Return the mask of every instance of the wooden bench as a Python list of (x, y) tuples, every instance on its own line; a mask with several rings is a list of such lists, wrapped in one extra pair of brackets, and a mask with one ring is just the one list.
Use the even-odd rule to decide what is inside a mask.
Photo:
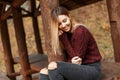
[[(120, 63), (110, 62), (102, 62), (102, 71), (101, 80), (120, 80)], [(32, 70), (36, 72), (39, 72), (42, 68), (47, 67), (48, 63), (48, 57), (46, 55), (42, 54), (31, 54), (33, 55), (29, 55), (29, 61), (31, 65), (30, 65)], [(17, 63), (19, 63), (19, 61), (20, 63), (19, 58), (14, 58), (14, 62)]]
[(101, 80), (120, 80), (120, 63), (114, 62), (102, 62), (102, 71)]
[[(46, 55), (42, 54), (33, 54), (29, 55), (29, 61), (31, 69), (35, 71), (39, 72), (42, 68), (47, 67), (48, 63), (48, 57)], [(20, 61), (18, 57), (17, 57), (15, 58), (14, 59), (15, 64), (16, 63), (20, 63)]]

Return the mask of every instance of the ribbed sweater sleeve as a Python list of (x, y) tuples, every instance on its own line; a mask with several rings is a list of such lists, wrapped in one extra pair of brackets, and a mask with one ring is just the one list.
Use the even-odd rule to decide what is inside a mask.
[(75, 30), (73, 35), (73, 39), (71, 43), (72, 43), (73, 49), (77, 56), (78, 56), (83, 59), (85, 55), (87, 50), (86, 51), (87, 47), (88, 41), (86, 34), (86, 31), (82, 29), (79, 28)]
[(76, 55), (71, 45), (69, 40), (68, 39), (67, 33), (64, 32), (59, 38), (63, 44), (65, 49), (69, 55), (70, 58), (74, 57)]

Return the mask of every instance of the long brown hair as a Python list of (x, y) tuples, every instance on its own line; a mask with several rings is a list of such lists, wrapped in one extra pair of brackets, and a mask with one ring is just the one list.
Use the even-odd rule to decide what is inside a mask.
[(57, 21), (58, 16), (60, 15), (64, 15), (69, 16), (70, 13), (69, 12), (67, 9), (61, 6), (54, 8), (52, 12), (53, 19)]
[[(61, 15), (65, 15), (69, 17), (70, 17), (70, 15), (69, 11), (65, 8), (61, 6), (59, 6), (53, 9), (51, 14), (52, 18), (51, 22), (52, 26), (51, 27), (51, 33), (52, 41), (51, 39), (52, 43), (52, 47), (55, 53), (58, 54), (62, 54), (62, 51), (63, 47), (61, 48), (59, 39), (58, 30), (58, 16)], [(75, 22), (73, 19), (72, 19), (71, 20), (73, 26)]]
[(62, 54), (62, 50), (60, 44), (58, 32), (58, 16), (61, 15), (67, 15), (68, 17), (69, 13), (69, 12), (66, 8), (59, 6), (55, 8), (54, 8), (51, 13), (52, 20), (51, 21), (52, 26), (51, 27), (51, 36), (52, 40), (51, 38), (52, 45), (52, 49), (53, 49), (55, 54), (57, 55), (61, 55)]
[(78, 22), (70, 16), (70, 13), (67, 8), (60, 6), (55, 8), (54, 8), (52, 12), (52, 16), (53, 20), (57, 23), (58, 19), (57, 21), (59, 15), (65, 15), (69, 17), (71, 21), (72, 25), (72, 29), (74, 30), (76, 26), (76, 24), (81, 24)]

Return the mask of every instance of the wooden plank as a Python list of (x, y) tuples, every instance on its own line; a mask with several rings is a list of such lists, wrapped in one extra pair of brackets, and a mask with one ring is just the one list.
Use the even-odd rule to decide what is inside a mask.
[[(45, 58), (47, 59), (47, 55), (41, 54), (30, 54), (29, 57), (29, 63), (31, 64), (36, 62), (41, 61)], [(16, 63), (20, 63), (20, 59), (21, 58), (17, 57), (15, 58), (14, 59), (15, 64)]]
[[(5, 19), (4, 21), (0, 20), (0, 26), (1, 38), (3, 46), (4, 52), (4, 56), (5, 60), (4, 58), (5, 61), (6, 73), (9, 74), (16, 72), (14, 70), (14, 66), (12, 54), (11, 50), (10, 41), (8, 30), (8, 27), (7, 22)], [(16, 78), (10, 76), (8, 77), (12, 80), (16, 80)], [(2, 11), (1, 9), (3, 8), (1, 8), (0, 11)], [(1, 12), (0, 13), (1, 16)]]
[(63, 6), (70, 10), (76, 9), (80, 7), (81, 7), (92, 4), (103, 0), (59, 0), (61, 6)]
[[(42, 68), (47, 67), (48, 63), (48, 59), (47, 55), (41, 54), (32, 54), (30, 55), (29, 56), (29, 62), (31, 65), (31, 69), (35, 71), (39, 72)], [(18, 57), (14, 58), (15, 63), (20, 63), (20, 59), (21, 58)]]
[(109, 15), (110, 22), (111, 28), (111, 32), (113, 44), (114, 50), (115, 61), (118, 62), (120, 62), (120, 8), (119, 10), (120, 6), (120, 0), (107, 0), (107, 4)]
[(37, 71), (38, 72), (42, 69), (48, 66), (48, 61), (49, 60), (46, 59), (42, 60), (42, 61), (31, 64), (31, 69)]
[(0, 0), (6, 2), (10, 2), (10, 3), (14, 0)]
[[(114, 80), (114, 77), (115, 78), (120, 77), (120, 63), (110, 62), (102, 62), (102, 73), (101, 80)], [(115, 79), (115, 80), (119, 80), (120, 79)]]
[(22, 18), (22, 14), (20, 8), (16, 9), (13, 8), (12, 11), (13, 15), (13, 19), (15, 31), (17, 42), (19, 54), (21, 67), (21, 69), (22, 67), (21, 72), (23, 76), (23, 80), (32, 80), (32, 79), (31, 75), (27, 75), (27, 73), (30, 69), (30, 66), (28, 58), (28, 53), (26, 43), (25, 34), (23, 24)]
[(35, 0), (30, 0), (31, 4), (31, 12), (33, 13), (32, 18), (33, 26), (35, 38), (36, 44), (37, 49), (39, 54), (42, 54), (43, 52), (43, 50), (41, 40), (39, 29), (38, 25), (38, 21), (37, 16), (34, 15), (36, 8), (36, 4)]

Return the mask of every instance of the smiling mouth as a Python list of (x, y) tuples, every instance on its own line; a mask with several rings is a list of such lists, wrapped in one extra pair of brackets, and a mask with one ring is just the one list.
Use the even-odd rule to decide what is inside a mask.
[(67, 28), (63, 30), (67, 31), (69, 29)]
[(69, 27), (67, 26), (67, 27), (63, 29), (66, 31), (68, 31)]

